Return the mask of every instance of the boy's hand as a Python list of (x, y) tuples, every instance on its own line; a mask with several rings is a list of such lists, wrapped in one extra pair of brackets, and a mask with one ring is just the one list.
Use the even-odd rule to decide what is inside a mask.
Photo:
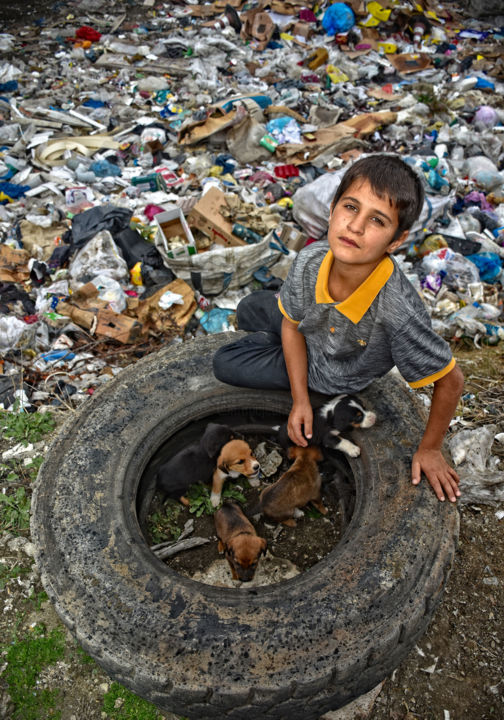
[[(289, 415), (287, 427), (289, 437), (296, 445), (306, 447), (308, 444), (306, 438), (310, 439), (312, 436), (313, 410), (309, 402), (300, 404), (294, 404)], [(303, 433), (303, 426), (304, 428), (304, 436)]]
[(421, 472), (424, 472), (439, 501), (445, 501), (445, 494), (451, 502), (455, 502), (457, 497), (460, 497), (461, 493), (458, 487), (459, 477), (455, 470), (448, 465), (441, 451), (436, 449), (423, 449), (419, 448), (413, 457), (412, 466), (412, 481), (414, 485), (418, 485), (421, 480)]

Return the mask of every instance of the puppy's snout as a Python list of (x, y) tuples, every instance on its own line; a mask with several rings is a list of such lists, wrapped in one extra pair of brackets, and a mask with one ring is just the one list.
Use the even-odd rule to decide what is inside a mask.
[(252, 469), (254, 472), (258, 472), (260, 470), (260, 466), (259, 462), (255, 461), (253, 462), (252, 463)]
[(372, 427), (375, 423), (377, 418), (375, 413), (370, 411), (368, 411), (364, 413), (364, 418), (362, 422), (361, 423), (361, 427), (363, 428), (367, 428)]

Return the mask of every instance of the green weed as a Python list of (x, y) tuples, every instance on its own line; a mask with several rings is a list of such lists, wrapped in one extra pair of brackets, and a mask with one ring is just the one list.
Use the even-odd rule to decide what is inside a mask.
[(0, 427), (3, 431), (3, 436), (7, 438), (11, 438), (17, 442), (21, 442), (26, 446), (30, 443), (34, 443), (40, 440), (46, 435), (54, 430), (56, 425), (51, 413), (38, 413), (14, 412), (0, 411)]
[(4, 494), (0, 492), (0, 531), (8, 531), (17, 534), (21, 534), (29, 529), (30, 515), (30, 498), (24, 487), (18, 487), (12, 492)]
[(95, 664), (95, 663), (94, 659), (85, 652), (80, 646), (76, 644), (75, 648), (75, 652), (78, 658), (82, 664), (86, 665), (90, 665)]
[(0, 479), (8, 483), (17, 483), (22, 484), (26, 482), (33, 482), (36, 478), (40, 467), (44, 459), (43, 456), (34, 456), (26, 466), (23, 461), (14, 458), (6, 463), (0, 463)]
[(178, 539), (182, 531), (178, 524), (178, 519), (183, 508), (176, 500), (168, 499), (164, 505), (162, 511), (154, 513), (151, 517), (149, 523), (149, 530), (153, 544), (157, 544), (165, 540), (171, 536), (174, 540)]
[(46, 602), (48, 599), (48, 595), (43, 591), (35, 592), (35, 590), (32, 590), (30, 596), (26, 600), (26, 602), (31, 602), (35, 610), (40, 611), (43, 602)]
[[(200, 484), (195, 484), (190, 487), (186, 494), (189, 501), (189, 512), (199, 517), (204, 514), (213, 515), (216, 509), (212, 505), (210, 501), (210, 490), (208, 486)], [(246, 498), (234, 485), (224, 486), (222, 494), (222, 500), (228, 499), (237, 501), (246, 504)]]
[(8, 581), (11, 579), (19, 577), (30, 572), (30, 568), (28, 568), (16, 565), (10, 568), (4, 563), (0, 563), (0, 591), (4, 589)]
[(41, 671), (46, 667), (63, 658), (65, 637), (61, 630), (55, 629), (48, 633), (43, 625), (36, 625), (29, 636), (20, 640), (16, 639), (9, 645), (0, 646), (0, 650), (6, 661), (6, 666), (1, 676), (5, 681), (13, 705), (12, 720), (43, 720), (50, 718), (57, 720), (61, 717), (61, 712), (55, 706), (58, 700), (59, 691), (38, 687), (38, 681)]
[(109, 691), (105, 694), (103, 704), (103, 709), (112, 720), (162, 720), (163, 716), (155, 706), (131, 692), (118, 683), (113, 682)]
[(303, 509), (303, 513), (304, 511), (306, 517), (313, 519), (318, 519), (322, 517), (323, 517), (321, 512), (317, 510), (314, 506), (310, 504), (304, 508)]

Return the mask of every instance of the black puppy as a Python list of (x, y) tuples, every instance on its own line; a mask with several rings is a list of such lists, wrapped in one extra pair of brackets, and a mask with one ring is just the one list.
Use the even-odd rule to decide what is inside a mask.
[[(333, 398), (315, 412), (313, 418), (312, 438), (308, 441), (310, 445), (322, 446), (343, 452), (352, 457), (357, 457), (360, 453), (360, 448), (347, 439), (340, 437), (340, 433), (347, 428), (352, 427), (369, 428), (376, 422), (376, 414), (366, 410), (356, 395), (342, 394)], [(278, 436), (279, 443), (286, 448), (292, 444), (287, 434), (287, 422), (279, 427)]]
[(222, 446), (235, 437), (232, 430), (227, 426), (214, 423), (209, 423), (199, 441), (190, 444), (171, 458), (159, 468), (156, 479), (157, 488), (164, 493), (164, 498), (169, 497), (179, 499), (186, 492), (190, 485), (200, 483), (207, 483), (211, 480)]

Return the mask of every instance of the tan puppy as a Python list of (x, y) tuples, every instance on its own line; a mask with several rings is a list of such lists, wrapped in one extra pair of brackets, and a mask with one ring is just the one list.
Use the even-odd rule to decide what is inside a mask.
[(259, 484), (259, 475), (260, 467), (259, 463), (252, 454), (251, 448), (246, 441), (236, 439), (228, 442), (223, 446), (217, 459), (217, 466), (213, 473), (212, 482), (212, 490), (210, 498), (213, 507), (217, 507), (220, 503), (222, 490), (225, 481), (230, 478), (235, 479), (242, 475), (246, 476), (251, 486), (256, 488)]
[(218, 546), (219, 552), (224, 552), (230, 566), (233, 579), (247, 582), (252, 580), (261, 555), (266, 553), (267, 541), (257, 535), (253, 526), (236, 503), (226, 503), (214, 515), (216, 531), (219, 541)]
[(288, 452), (288, 456), (295, 461), (288, 470), (274, 483), (262, 491), (260, 497), (261, 510), (268, 517), (287, 526), (296, 527), (296, 517), (302, 517), (303, 513), (299, 510), (310, 502), (324, 515), (328, 512), (322, 503), (321, 494), (321, 478), (318, 470), (317, 463), (323, 457), (318, 447), (313, 446), (305, 447), (292, 446)]

